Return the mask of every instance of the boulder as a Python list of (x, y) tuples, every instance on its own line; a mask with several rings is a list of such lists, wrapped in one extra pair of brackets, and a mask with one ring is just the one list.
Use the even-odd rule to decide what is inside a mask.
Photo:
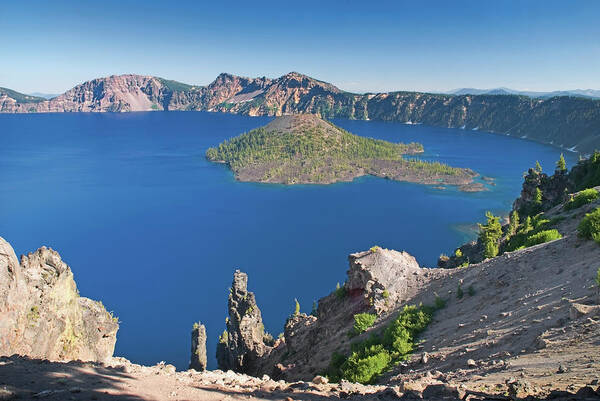
[(349, 255), (348, 279), (345, 285), (346, 291), (351, 295), (363, 295), (366, 309), (372, 305), (377, 313), (390, 309), (397, 302), (406, 299), (420, 285), (421, 277), (426, 269), (422, 269), (414, 257), (406, 252), (399, 252), (378, 247), (374, 247), (370, 250)]
[(600, 305), (587, 305), (575, 303), (572, 303), (570, 309), (570, 319), (575, 320), (581, 317), (586, 316), (590, 317), (595, 316), (600, 316)]
[(461, 399), (458, 389), (456, 387), (445, 384), (430, 384), (423, 390), (422, 395), (423, 399), (427, 400), (434, 399), (447, 399), (456, 400)]
[(319, 385), (321, 385), (328, 384), (329, 380), (327, 378), (320, 375), (318, 375), (313, 378), (312, 383)]

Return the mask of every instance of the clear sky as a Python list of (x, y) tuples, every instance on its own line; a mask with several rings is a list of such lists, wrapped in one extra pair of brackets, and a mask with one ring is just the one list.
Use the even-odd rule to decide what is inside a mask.
[(461, 87), (489, 88), (503, 86), (524, 90), (554, 90), (584, 88), (600, 89), (600, 1), (504, 0), (402, 1), (243, 1), (135, 1), (127, 0), (71, 1), (25, 0), (0, 2), (1, 52), (0, 85), (24, 92), (60, 93), (86, 80), (113, 74), (133, 73), (153, 75), (195, 84), (208, 84), (222, 71), (247, 76), (277, 77), (291, 71), (296, 71), (333, 83), (343, 89), (356, 92), (402, 90), (443, 91)]

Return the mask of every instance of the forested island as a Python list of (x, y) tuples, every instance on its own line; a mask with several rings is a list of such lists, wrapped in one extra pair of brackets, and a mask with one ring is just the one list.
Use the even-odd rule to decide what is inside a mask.
[(425, 161), (404, 156), (423, 153), (423, 146), (418, 143), (395, 143), (354, 135), (315, 115), (309, 114), (281, 116), (263, 127), (258, 128), (208, 149), (206, 155), (208, 160), (227, 164), (235, 174), (236, 178), (241, 181), (289, 184), (327, 184), (352, 180), (357, 177), (371, 175), (394, 180), (434, 185), (458, 185), (464, 190), (482, 190), (483, 186), (472, 181), (478, 175), (473, 170), (452, 167), (442, 163)]

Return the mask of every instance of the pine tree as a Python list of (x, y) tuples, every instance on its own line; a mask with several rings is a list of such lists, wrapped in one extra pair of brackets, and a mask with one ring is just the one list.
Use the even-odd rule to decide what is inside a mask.
[(534, 199), (534, 203), (537, 205), (541, 205), (543, 197), (541, 189), (538, 187), (537, 186)]
[(298, 316), (300, 313), (300, 305), (297, 299), (295, 299), (295, 307), (294, 316)]
[(540, 163), (538, 162), (540, 161), (536, 161), (535, 170), (539, 173), (543, 172), (542, 171), (542, 167)]
[(559, 172), (564, 172), (567, 170), (566, 161), (565, 161), (563, 153), (561, 153), (560, 157), (556, 164), (556, 170)]
[(502, 235), (502, 228), (500, 222), (499, 223), (500, 216), (494, 216), (489, 210), (486, 214), (487, 221), (485, 225), (479, 224), (480, 233), (479, 234), (479, 238), (484, 246), (484, 258), (491, 258), (497, 256), (499, 251), (499, 241)]
[(317, 303), (316, 301), (313, 301), (312, 312), (311, 310), (311, 315), (317, 317), (318, 314)]
[(519, 224), (519, 215), (517, 211), (515, 209), (510, 215), (508, 232), (509, 236), (515, 235), (517, 231)]

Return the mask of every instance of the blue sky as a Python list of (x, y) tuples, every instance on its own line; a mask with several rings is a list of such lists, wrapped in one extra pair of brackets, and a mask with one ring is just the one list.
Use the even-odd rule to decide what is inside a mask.
[(551, 90), (585, 88), (600, 89), (600, 1), (504, 1), (500, 0), (454, 1), (303, 1), (299, 2), (265, 1), (228, 2), (174, 1), (28, 1), (1, 1), (0, 12), (2, 66), (0, 70), (0, 85), (24, 92), (59, 93), (89, 79), (113, 74), (132, 73), (154, 75), (194, 84), (208, 84), (221, 72), (250, 76), (276, 77), (290, 71), (297, 71), (335, 84), (343, 89), (356, 92), (402, 90), (442, 91), (462, 87), (486, 88), (503, 86), (525, 90)]

